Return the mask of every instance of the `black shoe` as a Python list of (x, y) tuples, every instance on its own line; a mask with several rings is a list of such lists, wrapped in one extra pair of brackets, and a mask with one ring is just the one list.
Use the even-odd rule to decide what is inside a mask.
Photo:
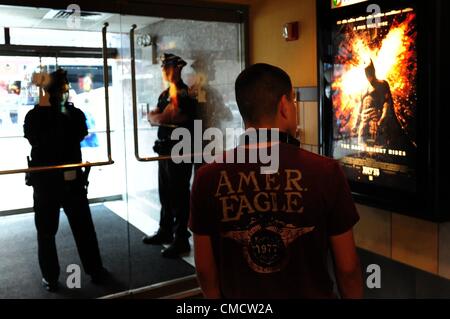
[(90, 273), (91, 278), (91, 282), (98, 285), (106, 283), (110, 278), (111, 277), (110, 274), (107, 269), (103, 268), (102, 269), (91, 274)]
[(185, 240), (176, 240), (167, 248), (162, 250), (161, 253), (163, 257), (168, 258), (176, 258), (183, 254), (190, 252), (190, 246), (189, 242), (186, 238)]
[(42, 284), (43, 288), (50, 292), (54, 292), (58, 290), (58, 281), (48, 281), (44, 278), (43, 277), (41, 282)]
[(159, 245), (168, 244), (172, 243), (173, 239), (173, 235), (161, 232), (157, 232), (157, 233), (151, 236), (144, 236), (142, 239), (142, 240), (144, 244), (155, 245)]

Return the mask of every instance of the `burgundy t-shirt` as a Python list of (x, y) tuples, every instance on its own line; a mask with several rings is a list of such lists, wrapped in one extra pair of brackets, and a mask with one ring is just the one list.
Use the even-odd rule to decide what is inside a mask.
[(293, 145), (281, 143), (279, 148), (280, 164), (278, 173), (266, 175), (260, 174), (260, 164), (227, 164), (215, 163), (206, 165), (197, 171), (192, 188), (190, 229), (196, 234), (211, 236), (220, 278), (221, 291), (225, 298), (334, 298), (333, 283), (328, 272), (327, 259), (329, 237), (345, 233), (357, 223), (359, 216), (355, 208), (347, 181), (338, 162), (301, 149)]

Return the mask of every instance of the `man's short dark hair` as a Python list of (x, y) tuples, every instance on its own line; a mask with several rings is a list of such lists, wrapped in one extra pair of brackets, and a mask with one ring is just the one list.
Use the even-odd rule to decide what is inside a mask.
[(283, 95), (290, 99), (292, 90), (292, 84), (289, 76), (286, 72), (279, 68), (268, 64), (259, 63), (251, 66), (242, 71), (236, 80), (235, 85), (236, 100), (241, 114), (245, 122), (259, 123), (265, 120), (274, 118), (277, 111), (277, 106)]

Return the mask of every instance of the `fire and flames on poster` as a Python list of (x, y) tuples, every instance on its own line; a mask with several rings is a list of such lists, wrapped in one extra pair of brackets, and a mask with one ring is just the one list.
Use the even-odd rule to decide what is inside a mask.
[(355, 17), (337, 21), (333, 39), (334, 59), (331, 92), (333, 111), (333, 157), (341, 161), (348, 176), (355, 181), (385, 185), (406, 189), (410, 189), (415, 182), (415, 161), (417, 145), (416, 140), (417, 86), (416, 13), (410, 7), (405, 9), (382, 13), (370, 20), (365, 17)]

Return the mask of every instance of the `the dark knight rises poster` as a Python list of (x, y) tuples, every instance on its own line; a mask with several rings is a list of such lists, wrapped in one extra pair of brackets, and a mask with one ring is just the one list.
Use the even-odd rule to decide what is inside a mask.
[(416, 136), (417, 92), (416, 15), (413, 9), (407, 8), (400, 10), (385, 12), (368, 19), (364, 17), (351, 17), (336, 22), (333, 39), (334, 61), (332, 84), (333, 124), (332, 156), (341, 162), (349, 179), (356, 182), (367, 183), (411, 192), (416, 190)]

